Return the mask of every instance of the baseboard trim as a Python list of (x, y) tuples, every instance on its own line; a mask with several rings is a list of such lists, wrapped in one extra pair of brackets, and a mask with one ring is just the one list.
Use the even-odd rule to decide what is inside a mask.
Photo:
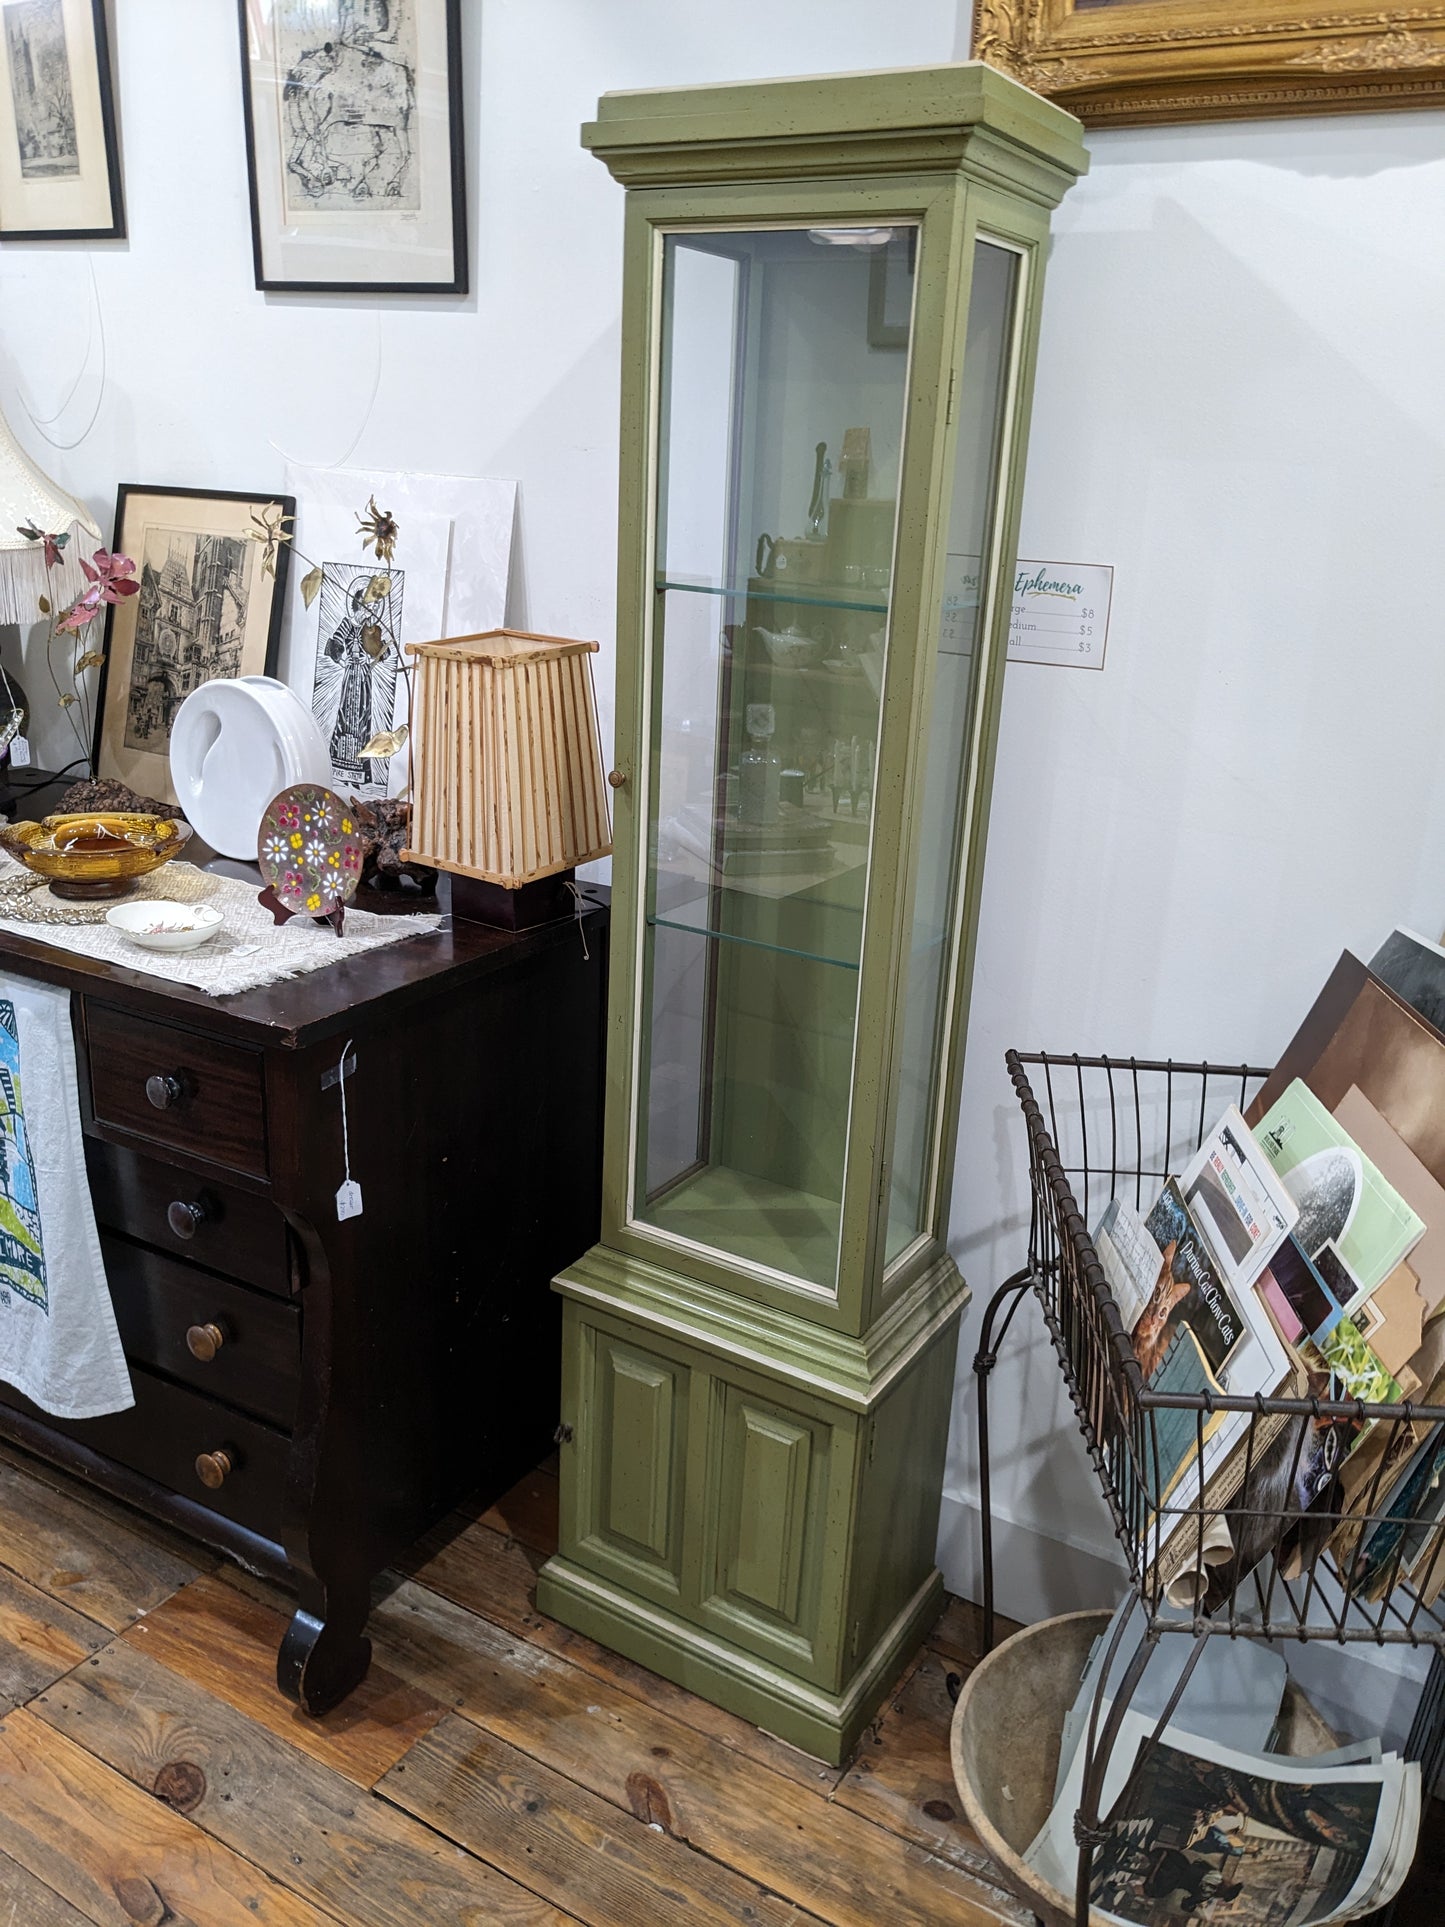
[[(1121, 1554), (1115, 1549), (1101, 1549), (1061, 1539), (995, 1511), (993, 1525), (996, 1601), (999, 1612), (1024, 1624), (1072, 1611), (1097, 1607), (1112, 1609), (1122, 1595), (1127, 1578)], [(941, 1505), (937, 1560), (950, 1593), (977, 1602), (983, 1598), (980, 1515), (977, 1502), (945, 1491)]]
[(561, 1555), (549, 1560), (538, 1575), (537, 1606), (545, 1613), (831, 1765), (843, 1764), (914, 1650), (922, 1643), (944, 1606), (943, 1578), (933, 1570), (858, 1665), (845, 1692), (831, 1694), (595, 1576)]

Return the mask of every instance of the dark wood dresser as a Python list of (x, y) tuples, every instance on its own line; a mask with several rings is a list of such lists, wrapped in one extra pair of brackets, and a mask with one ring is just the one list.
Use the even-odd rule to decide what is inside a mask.
[[(607, 916), (601, 891), (583, 916), (514, 935), (467, 922), (274, 986), (222, 1000), (0, 933), (0, 970), (70, 989), (91, 1189), (137, 1405), (126, 1413), (78, 1423), (51, 1419), (0, 1382), (0, 1433), (295, 1589), (298, 1604), (278, 1657), (278, 1684), (311, 1712), (325, 1711), (365, 1675), (370, 1580), (464, 1496), (496, 1497), (550, 1450), (559, 1408), (560, 1310), (550, 1279), (597, 1238)], [(351, 1173), (363, 1192), (362, 1215), (339, 1222), (335, 1198), (344, 1170), (338, 1065), (347, 1044), (355, 1061), (345, 1080)]]

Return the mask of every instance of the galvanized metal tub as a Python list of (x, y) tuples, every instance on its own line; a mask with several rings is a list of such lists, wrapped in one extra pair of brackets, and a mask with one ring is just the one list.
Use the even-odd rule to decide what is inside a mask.
[[(1092, 1643), (1109, 1625), (1109, 1613), (1087, 1610), (1039, 1622), (996, 1647), (967, 1677), (954, 1712), (951, 1731), (952, 1770), (965, 1817), (996, 1866), (1000, 1885), (1018, 1897), (1049, 1927), (1074, 1927), (1073, 1899), (1040, 1881), (1023, 1857), (1051, 1811), (1064, 1717), (1074, 1700)], [(1332, 1750), (1339, 1741), (1291, 1681), (1285, 1691), (1282, 1750), (1300, 1756)], [(1108, 1927), (1101, 1914), (1090, 1911), (1091, 1927)]]

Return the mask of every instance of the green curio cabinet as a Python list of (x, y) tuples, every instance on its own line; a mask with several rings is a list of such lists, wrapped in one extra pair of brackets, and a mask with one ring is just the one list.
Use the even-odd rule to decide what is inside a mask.
[(565, 1299), (561, 1541), (537, 1593), (545, 1611), (826, 1759), (844, 1756), (942, 1604), (934, 1553), (964, 1283), (946, 1245), (964, 1028), (1004, 657), (1049, 212), (1086, 164), (1075, 120), (984, 65), (606, 95), (582, 138), (626, 188), (613, 956), (602, 1241), (556, 1282)]

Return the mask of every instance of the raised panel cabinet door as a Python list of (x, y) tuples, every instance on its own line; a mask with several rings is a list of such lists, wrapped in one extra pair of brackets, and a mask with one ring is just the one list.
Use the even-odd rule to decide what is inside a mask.
[(714, 1432), (714, 1518), (706, 1567), (710, 1579), (702, 1605), (702, 1618), (738, 1642), (796, 1668), (814, 1671), (819, 1635), (819, 1584), (826, 1557), (830, 1469), (833, 1455), (832, 1427), (822, 1417), (788, 1408), (747, 1388), (715, 1381), (721, 1404), (720, 1423)]
[(798, 1616), (808, 1484), (813, 1442), (808, 1428), (780, 1414), (743, 1402), (739, 1414), (741, 1462), (737, 1478), (736, 1517), (727, 1541), (723, 1579), (727, 1591), (794, 1625)]
[(591, 1417), (581, 1427), (583, 1516), (581, 1536), (593, 1558), (621, 1580), (669, 1602), (678, 1599), (682, 1564), (684, 1458), (690, 1373), (685, 1364), (598, 1328), (589, 1328)]

